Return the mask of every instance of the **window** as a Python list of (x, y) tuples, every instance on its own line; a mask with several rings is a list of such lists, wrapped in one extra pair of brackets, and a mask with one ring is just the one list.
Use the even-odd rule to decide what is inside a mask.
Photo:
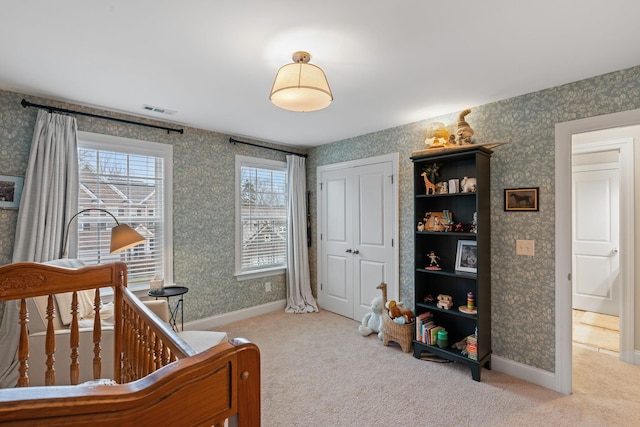
[(134, 288), (136, 284), (148, 286), (149, 281), (156, 275), (162, 276), (167, 284), (173, 283), (172, 268), (172, 172), (172, 145), (112, 137), (78, 131), (79, 189), (79, 210), (93, 208), (105, 209), (114, 214), (120, 223), (126, 223), (146, 238), (146, 242), (120, 253), (110, 254), (110, 232), (115, 223), (105, 212), (89, 211), (78, 216), (78, 258), (90, 265), (119, 261), (127, 263), (128, 269), (128, 284)]
[(287, 180), (286, 163), (242, 156), (236, 156), (236, 275), (240, 280), (250, 278), (282, 273), (286, 266), (287, 226), (286, 216), (287, 206)]

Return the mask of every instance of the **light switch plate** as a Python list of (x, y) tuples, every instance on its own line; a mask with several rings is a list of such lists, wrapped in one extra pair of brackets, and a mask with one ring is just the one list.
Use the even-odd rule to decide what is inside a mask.
[(516, 240), (516, 255), (534, 256), (535, 252), (535, 244), (534, 240)]

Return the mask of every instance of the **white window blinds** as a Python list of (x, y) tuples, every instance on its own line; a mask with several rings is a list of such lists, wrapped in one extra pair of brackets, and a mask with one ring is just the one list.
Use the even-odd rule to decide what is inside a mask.
[(91, 208), (105, 209), (114, 214), (120, 223), (126, 223), (146, 238), (146, 242), (120, 253), (110, 254), (110, 232), (115, 223), (111, 217), (100, 211), (88, 211), (78, 217), (78, 258), (90, 265), (118, 261), (125, 262), (128, 267), (128, 280), (130, 284), (142, 283), (147, 284), (157, 274), (169, 282), (173, 279), (166, 267), (167, 261), (166, 245), (167, 241), (166, 194), (165, 189), (167, 173), (167, 162), (165, 156), (148, 153), (136, 153), (131, 150), (122, 151), (93, 144), (85, 144), (79, 140), (79, 163), (80, 175), (79, 198), (79, 210)]
[(240, 163), (239, 201), (240, 253), (237, 262), (237, 273), (245, 273), (286, 267), (286, 252), (287, 232), (286, 228), (287, 194), (287, 183), (286, 164), (279, 162), (272, 162), (261, 159), (244, 158)]

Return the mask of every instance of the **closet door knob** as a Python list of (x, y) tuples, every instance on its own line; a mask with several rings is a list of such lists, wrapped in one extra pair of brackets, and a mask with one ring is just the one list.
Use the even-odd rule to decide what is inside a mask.
[(347, 248), (345, 252), (350, 253), (352, 253), (352, 249), (349, 248), (348, 250)]
[(353, 254), (359, 254), (359, 249), (358, 251), (357, 249), (353, 251)]

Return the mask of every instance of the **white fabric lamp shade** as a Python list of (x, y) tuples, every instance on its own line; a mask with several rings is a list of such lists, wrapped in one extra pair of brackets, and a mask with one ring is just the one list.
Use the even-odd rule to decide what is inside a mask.
[(110, 253), (117, 253), (133, 247), (145, 241), (145, 238), (126, 224), (119, 224), (111, 229), (111, 238)]
[(333, 97), (327, 79), (323, 70), (316, 66), (308, 63), (310, 56), (307, 52), (297, 52), (292, 56), (295, 62), (284, 66), (280, 68), (277, 74), (271, 91), (270, 100), (277, 106), (284, 109), (292, 111), (307, 112), (319, 110), (325, 108), (331, 104)]

